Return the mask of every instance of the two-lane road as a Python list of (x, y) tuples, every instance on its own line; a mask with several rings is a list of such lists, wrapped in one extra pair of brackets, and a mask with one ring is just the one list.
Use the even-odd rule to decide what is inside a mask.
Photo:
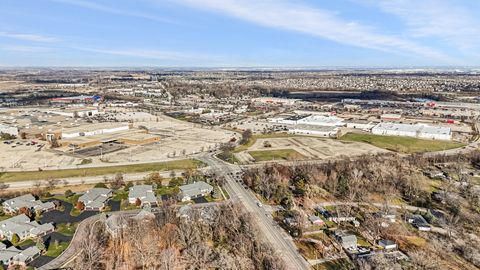
[(261, 207), (257, 205), (257, 200), (251, 192), (240, 185), (235, 179), (233, 175), (241, 171), (241, 167), (229, 164), (228, 164), (209, 155), (206, 155), (199, 158), (206, 163), (219, 175), (224, 176), (226, 181), (225, 188), (229, 192), (231, 200), (242, 203), (246, 210), (252, 214), (260, 230), (261, 234), (279, 254), (284, 260), (288, 269), (310, 269), (308, 262), (299, 254), (290, 236), (287, 234), (275, 223), (270, 214)]

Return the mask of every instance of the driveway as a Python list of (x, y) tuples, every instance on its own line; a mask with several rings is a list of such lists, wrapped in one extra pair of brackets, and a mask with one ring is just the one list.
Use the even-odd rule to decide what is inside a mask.
[(70, 213), (73, 208), (72, 204), (62, 201), (61, 202), (64, 207), (64, 211), (55, 210), (44, 213), (43, 214), (40, 219), (40, 220), (42, 224), (52, 222), (55, 224), (68, 223), (76, 223), (81, 221), (91, 216), (95, 215), (99, 213), (98, 211), (85, 211), (80, 214), (81, 215), (75, 216), (71, 216)]
[[(40, 219), (41, 223), (45, 223), (52, 222), (55, 224), (70, 223), (77, 223), (82, 221), (89, 217), (90, 217), (99, 213), (99, 211), (90, 211), (92, 210), (83, 211), (80, 215), (76, 216), (71, 216), (70, 213), (74, 206), (70, 203), (59, 200), (64, 207), (64, 211), (55, 210), (44, 213)], [(107, 203), (111, 208), (112, 212), (116, 211), (120, 211), (120, 201), (115, 201), (111, 200)], [(53, 199), (48, 201), (54, 201)]]
[(116, 211), (120, 211), (120, 207), (121, 203), (120, 201), (116, 201), (110, 200), (108, 203), (111, 208), (112, 213), (113, 212)]
[(197, 204), (205, 203), (209, 203), (208, 202), (204, 197), (197, 197), (199, 198), (195, 198), (191, 200), (193, 201)]
[(27, 265), (32, 266), (36, 268), (40, 267), (48, 263), (54, 259), (55, 258), (41, 255)]

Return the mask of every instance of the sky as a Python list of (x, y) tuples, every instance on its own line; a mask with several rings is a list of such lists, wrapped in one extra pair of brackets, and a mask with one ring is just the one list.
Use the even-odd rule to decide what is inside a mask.
[(15, 67), (35, 66), (80, 67), (304, 67), (397, 67), (442, 66), (479, 66), (480, 59), (480, 1), (476, 0), (20, 0), (0, 0), (0, 66)]

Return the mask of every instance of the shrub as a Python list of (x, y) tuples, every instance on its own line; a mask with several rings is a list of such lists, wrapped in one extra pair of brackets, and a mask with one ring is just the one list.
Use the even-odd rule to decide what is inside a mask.
[(73, 195), (73, 194), (72, 190), (68, 189), (69, 190), (66, 190), (64, 194), (66, 196), (64, 197), (69, 197)]

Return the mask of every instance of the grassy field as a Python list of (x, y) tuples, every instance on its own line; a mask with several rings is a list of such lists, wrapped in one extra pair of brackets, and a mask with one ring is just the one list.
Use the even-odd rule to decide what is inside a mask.
[(339, 260), (335, 260), (327, 262), (313, 266), (313, 269), (318, 270), (346, 270), (353, 269), (353, 266), (351, 262), (347, 259), (337, 259)]
[(322, 256), (319, 250), (318, 251), (313, 242), (301, 241), (294, 241), (295, 244), (299, 251), (305, 258), (310, 259), (315, 259), (322, 258)]
[(185, 160), (180, 160), (154, 163), (138, 164), (119, 166), (112, 166), (93, 168), (75, 169), (36, 171), (14, 172), (8, 172), (0, 173), (0, 182), (8, 182), (32, 180), (60, 179), (65, 178), (76, 177), (97, 176), (119, 173), (136, 173), (154, 171), (189, 169), (194, 169), (203, 165), (203, 163), (197, 160), (189, 159)]
[(406, 153), (430, 152), (437, 151), (446, 150), (465, 146), (465, 144), (447, 141), (440, 141), (420, 139), (409, 137), (386, 136), (369, 134), (348, 133), (340, 138), (340, 140), (360, 142), (368, 143), (377, 147), (397, 152)]
[(258, 162), (262, 161), (279, 160), (298, 160), (305, 159), (307, 158), (298, 152), (292, 149), (284, 149), (280, 150), (273, 150), (251, 151), (247, 152)]

